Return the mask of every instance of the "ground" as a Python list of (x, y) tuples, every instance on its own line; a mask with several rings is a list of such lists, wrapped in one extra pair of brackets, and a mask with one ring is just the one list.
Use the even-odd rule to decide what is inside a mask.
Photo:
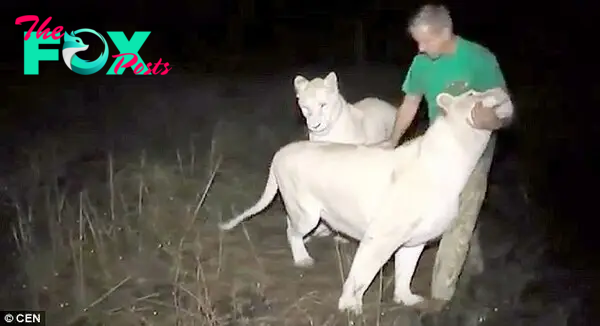
[[(543, 250), (525, 217), (527, 193), (519, 182), (514, 156), (500, 157), (495, 178), (491, 178), (488, 199), (482, 213), (481, 231), (487, 271), (481, 276), (463, 277), (455, 299), (444, 312), (431, 317), (391, 302), (392, 266), (387, 266), (365, 294), (365, 316), (359, 318), (337, 313), (337, 300), (357, 244), (336, 245), (331, 238), (317, 239), (307, 245), (317, 264), (311, 269), (294, 268), (285, 235), (285, 222), (280, 201), (230, 232), (220, 232), (215, 225), (256, 202), (265, 184), (269, 159), (282, 144), (304, 137), (293, 95), (293, 71), (274, 76), (244, 77), (177, 76), (166, 82), (129, 79), (116, 83), (113, 79), (38, 94), (37, 105), (73, 116), (66, 127), (43, 131), (15, 150), (21, 163), (3, 181), (6, 209), (17, 217), (9, 229), (19, 248), (9, 254), (17, 264), (17, 272), (8, 288), (22, 300), (4, 298), (3, 305), (46, 310), (52, 325), (458, 325), (493, 324), (514, 321), (516, 305), (543, 320), (567, 320), (567, 308), (549, 309), (556, 301), (543, 301), (544, 294), (527, 288), (536, 278), (532, 272)], [(343, 91), (351, 101), (373, 94), (397, 102), (402, 70), (387, 66), (338, 71)], [(435, 245), (422, 256), (413, 285), (416, 292), (428, 296)], [(514, 249), (525, 233), (533, 247)], [(300, 72), (309, 77), (328, 72), (308, 67)], [(513, 230), (515, 220), (520, 222), (520, 231)], [(52, 117), (47, 111), (40, 119)]]

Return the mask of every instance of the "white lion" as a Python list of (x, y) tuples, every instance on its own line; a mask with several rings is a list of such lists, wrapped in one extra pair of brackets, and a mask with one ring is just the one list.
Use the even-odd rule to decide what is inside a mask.
[[(390, 138), (393, 131), (397, 109), (392, 105), (382, 100), (372, 97), (366, 98), (354, 104), (349, 104), (339, 92), (337, 76), (335, 72), (331, 72), (324, 78), (315, 78), (310, 81), (300, 75), (296, 76), (294, 80), (294, 86), (300, 109), (305, 118), (309, 136), (309, 140), (362, 145), (378, 144)], [(332, 232), (322, 223), (312, 234), (320, 237), (327, 236)], [(336, 241), (343, 241), (343, 238), (335, 237)]]
[(426, 243), (439, 237), (451, 224), (458, 213), (459, 195), (489, 140), (492, 132), (473, 128), (471, 114), (475, 103), (485, 97), (484, 105), (507, 103), (500, 106), (510, 105), (507, 94), (502, 89), (494, 89), (484, 93), (469, 92), (455, 97), (445, 93), (437, 95), (437, 102), (444, 111), (423, 135), (393, 150), (374, 147), (334, 143), (307, 141), (294, 142), (283, 147), (274, 155), (264, 193), (255, 205), (219, 227), (224, 230), (231, 229), (247, 218), (265, 209), (272, 201), (279, 189), (287, 212), (287, 236), (296, 266), (309, 266), (314, 263), (304, 244), (303, 237), (316, 227), (322, 217), (333, 229), (361, 241), (339, 300), (338, 308), (360, 314), (362, 310), (362, 296), (378, 271), (395, 251), (395, 278), (394, 301), (410, 306), (422, 302), (424, 298), (411, 292), (410, 283), (420, 256)]
[(351, 144), (375, 144), (390, 138), (394, 128), (396, 109), (393, 105), (374, 97), (368, 97), (354, 104), (349, 104), (339, 92), (337, 75), (331, 71), (325, 78), (315, 78), (309, 81), (304, 77), (299, 75), (294, 78), (294, 85), (299, 106), (305, 119), (309, 134), (309, 140)]

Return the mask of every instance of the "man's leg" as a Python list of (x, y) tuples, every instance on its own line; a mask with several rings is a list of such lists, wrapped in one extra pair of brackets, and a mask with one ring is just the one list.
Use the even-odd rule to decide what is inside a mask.
[(480, 241), (480, 237), (479, 232), (478, 225), (476, 222), (470, 242), (468, 251), (464, 267), (464, 271), (469, 274), (473, 275), (477, 275), (481, 274), (484, 270), (484, 262), (483, 255), (481, 250)]
[[(464, 266), (469, 250), (469, 243), (472, 239), (478, 215), (487, 190), (487, 179), (493, 156), (495, 144), (495, 135), (493, 134), (488, 146), (479, 161), (461, 194), (459, 211), (459, 215), (450, 229), (443, 235), (436, 255), (432, 280), (432, 298), (447, 301), (451, 300), (456, 289), (456, 284)], [(478, 240), (474, 240), (472, 244), (478, 247), (471, 252), (480, 257), (473, 257), (477, 261), (470, 265), (483, 264)]]

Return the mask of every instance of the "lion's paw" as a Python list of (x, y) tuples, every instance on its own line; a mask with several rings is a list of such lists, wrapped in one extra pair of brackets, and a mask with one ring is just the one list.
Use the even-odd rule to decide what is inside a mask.
[(360, 297), (349, 295), (342, 295), (339, 300), (338, 305), (338, 310), (341, 312), (347, 311), (356, 315), (361, 315), (362, 313), (362, 301)]
[(314, 264), (314, 259), (310, 257), (306, 257), (295, 261), (295, 263), (294, 263), (296, 267), (305, 268), (312, 267)]
[(422, 296), (411, 293), (403, 293), (401, 294), (395, 294), (393, 299), (395, 303), (402, 304), (406, 306), (414, 306), (422, 303), (426, 300)]

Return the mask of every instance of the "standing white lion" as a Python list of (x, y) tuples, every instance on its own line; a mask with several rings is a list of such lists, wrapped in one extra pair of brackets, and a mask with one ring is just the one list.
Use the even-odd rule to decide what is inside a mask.
[[(378, 98), (368, 97), (354, 104), (348, 103), (339, 91), (337, 75), (331, 71), (325, 78), (315, 78), (309, 81), (301, 75), (295, 76), (294, 85), (299, 107), (305, 119), (309, 134), (309, 140), (349, 144), (366, 145), (378, 144), (390, 138), (394, 127), (397, 109), (392, 105)], [(312, 235), (321, 237), (330, 235), (331, 231), (323, 224), (319, 224)], [(336, 241), (343, 241), (343, 238), (335, 236)]]
[(456, 219), (459, 205), (459, 196), (489, 141), (491, 134), (489, 130), (476, 129), (472, 124), (472, 111), (479, 100), (490, 106), (501, 104), (500, 108), (510, 105), (507, 94), (500, 88), (481, 93), (470, 91), (456, 97), (445, 93), (437, 95), (437, 103), (446, 113), (437, 118), (423, 136), (414, 139), (393, 150), (373, 147), (315, 141), (294, 142), (281, 148), (273, 157), (265, 190), (256, 204), (229, 221), (220, 224), (221, 229), (228, 230), (267, 207), (279, 190), (287, 212), (287, 235), (293, 258), (296, 266), (308, 266), (314, 263), (302, 239), (323, 219), (334, 229), (361, 241), (344, 285), (338, 304), (339, 309), (361, 313), (363, 295), (384, 263), (395, 253), (395, 278), (394, 301), (410, 306), (421, 302), (425, 299), (411, 291), (410, 284), (424, 246), (444, 233)]

